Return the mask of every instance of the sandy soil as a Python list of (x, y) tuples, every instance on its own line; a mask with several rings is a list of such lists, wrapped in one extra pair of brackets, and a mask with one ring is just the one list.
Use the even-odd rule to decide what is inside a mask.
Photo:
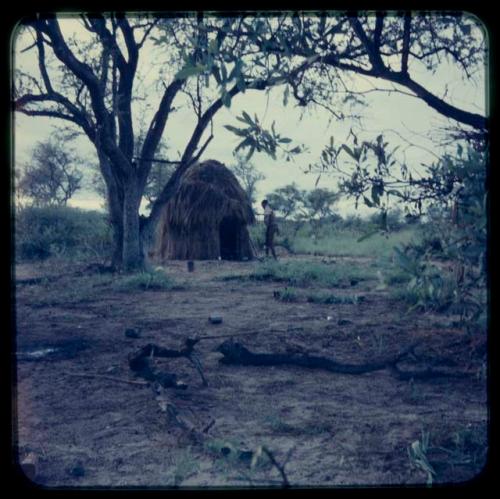
[[(74, 300), (82, 278), (69, 275), (76, 267), (24, 264), (16, 267), (17, 358), (16, 429), (20, 459), (31, 451), (39, 457), (36, 483), (49, 487), (174, 487), (246, 487), (252, 485), (281, 486), (283, 476), (264, 456), (251, 466), (250, 460), (262, 445), (269, 449), (279, 464), (288, 459), (284, 470), (291, 486), (313, 486), (425, 484), (428, 474), (409, 460), (408, 447), (426, 432), (431, 432), (427, 457), (434, 469), (434, 483), (470, 481), (485, 466), (487, 414), (484, 341), (470, 339), (445, 316), (416, 313), (407, 314), (405, 305), (391, 300), (386, 291), (376, 289), (376, 283), (362, 283), (346, 291), (361, 290), (366, 299), (360, 304), (324, 305), (304, 302), (284, 303), (273, 299), (273, 291), (283, 288), (279, 283), (241, 280), (221, 281), (222, 274), (249, 272), (256, 263), (197, 262), (194, 273), (187, 273), (185, 262), (172, 262), (167, 272), (185, 285), (183, 290), (118, 292), (104, 281), (97, 281), (90, 295)], [(138, 380), (128, 368), (127, 355), (148, 343), (179, 349), (185, 337), (198, 335), (213, 336), (250, 333), (237, 339), (250, 349), (259, 352), (303, 351), (334, 358), (340, 362), (359, 363), (397, 352), (419, 339), (418, 355), (440, 368), (468, 373), (464, 379), (448, 378), (410, 382), (396, 380), (387, 370), (354, 376), (294, 367), (223, 366), (216, 348), (224, 339), (205, 339), (196, 346), (209, 386), (203, 387), (199, 376), (186, 359), (158, 359), (158, 365), (177, 374), (189, 387), (185, 390), (165, 390), (161, 397), (149, 386), (127, 383), (122, 380)], [(179, 418), (201, 431), (212, 423), (202, 438), (195, 438), (162, 410), (161, 399), (177, 409)], [(25, 280), (46, 275), (54, 278), (44, 283), (30, 283)], [(222, 314), (222, 324), (209, 324), (210, 313)], [(127, 338), (124, 330), (132, 328), (140, 332), (140, 338)], [(60, 300), (43, 300), (48, 291)]]

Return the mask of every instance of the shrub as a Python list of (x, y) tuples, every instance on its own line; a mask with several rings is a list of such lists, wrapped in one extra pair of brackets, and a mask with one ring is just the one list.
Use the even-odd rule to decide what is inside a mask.
[(67, 207), (53, 207), (25, 207), (18, 211), (15, 218), (15, 241), (16, 259), (21, 260), (42, 260), (53, 256), (57, 257), (80, 258), (97, 257), (105, 260), (109, 255), (111, 247), (111, 229), (107, 223), (105, 214), (95, 211), (88, 211)]
[(167, 290), (178, 289), (179, 287), (172, 278), (168, 276), (162, 271), (153, 271), (149, 272), (141, 272), (124, 277), (117, 281), (115, 285), (116, 289), (124, 291), (141, 290)]

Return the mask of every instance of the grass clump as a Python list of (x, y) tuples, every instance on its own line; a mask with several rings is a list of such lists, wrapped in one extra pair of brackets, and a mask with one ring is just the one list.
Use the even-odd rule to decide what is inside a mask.
[(177, 289), (181, 288), (172, 278), (168, 276), (162, 271), (145, 271), (127, 276), (122, 278), (115, 283), (115, 289), (123, 291), (144, 290), (161, 291)]
[(294, 288), (285, 287), (284, 289), (280, 291), (276, 291), (274, 296), (280, 301), (285, 302), (295, 302), (298, 300), (299, 296), (297, 292)]
[(171, 455), (170, 462), (171, 467), (168, 472), (168, 481), (176, 487), (180, 486), (184, 481), (199, 472), (200, 467), (198, 459), (192, 452), (190, 448), (182, 449)]
[(385, 235), (378, 233), (371, 236), (365, 239), (360, 240), (362, 233), (356, 230), (335, 230), (329, 231), (325, 229), (320, 237), (313, 239), (307, 234), (298, 233), (292, 244), (293, 251), (297, 254), (312, 254), (326, 256), (346, 256), (369, 257), (384, 257), (391, 256), (393, 245), (406, 244), (414, 239), (420, 237), (418, 231), (413, 228), (409, 228), (398, 231), (389, 233)]
[(261, 264), (251, 273), (249, 274), (249, 278), (262, 281), (270, 281), (285, 282), (291, 286), (300, 287), (306, 287), (311, 285), (315, 285), (327, 287), (346, 287), (363, 280), (373, 279), (375, 275), (372, 269), (364, 268), (347, 264), (329, 265), (321, 263), (302, 261), (279, 262), (269, 261)]
[(308, 302), (312, 303), (327, 304), (358, 304), (363, 301), (364, 301), (365, 297), (361, 295), (355, 295), (341, 296), (325, 291), (320, 291), (311, 293), (306, 296)]

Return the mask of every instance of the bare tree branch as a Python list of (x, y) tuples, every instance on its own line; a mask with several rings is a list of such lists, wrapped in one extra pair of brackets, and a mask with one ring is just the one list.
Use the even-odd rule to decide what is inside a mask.
[(403, 41), (401, 61), (401, 73), (408, 75), (408, 59), (410, 50), (410, 42), (411, 20), (411, 14), (406, 12), (404, 17), (403, 36)]

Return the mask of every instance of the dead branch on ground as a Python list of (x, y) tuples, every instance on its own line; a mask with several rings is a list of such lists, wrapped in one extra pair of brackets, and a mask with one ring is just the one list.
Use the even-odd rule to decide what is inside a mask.
[(168, 387), (185, 388), (186, 385), (177, 381), (177, 376), (173, 373), (160, 372), (154, 367), (153, 362), (154, 357), (169, 358), (176, 358), (183, 357), (188, 359), (198, 372), (202, 380), (203, 386), (209, 386), (203, 372), (201, 363), (197, 355), (194, 351), (194, 346), (198, 343), (199, 339), (187, 338), (184, 343), (184, 346), (179, 350), (168, 349), (154, 344), (148, 344), (135, 352), (128, 355), (129, 367), (140, 376), (150, 381), (156, 381), (163, 387)]
[(463, 373), (443, 371), (430, 368), (423, 370), (413, 371), (401, 370), (397, 365), (410, 354), (414, 354), (415, 343), (411, 345), (398, 354), (382, 360), (360, 364), (344, 364), (329, 358), (300, 353), (253, 353), (240, 343), (230, 340), (226, 340), (216, 349), (225, 356), (218, 361), (225, 364), (240, 365), (269, 366), (290, 365), (308, 368), (315, 368), (343, 374), (362, 374), (379, 370), (388, 369), (391, 374), (401, 380), (427, 380), (442, 377), (452, 377), (461, 378), (467, 375)]

